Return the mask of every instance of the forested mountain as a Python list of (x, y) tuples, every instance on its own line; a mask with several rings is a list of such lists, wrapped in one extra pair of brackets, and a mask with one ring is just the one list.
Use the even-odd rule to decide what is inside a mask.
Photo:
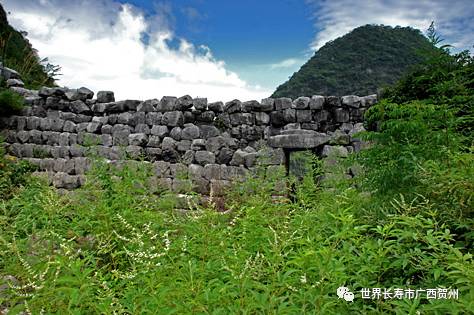
[(347, 95), (351, 94), (364, 95), (376, 93), (378, 88), (395, 83), (413, 65), (423, 61), (419, 51), (433, 50), (433, 46), (420, 31), (409, 27), (394, 27), (379, 25), (366, 25), (358, 28), (343, 36), (327, 43), (316, 52), (313, 57), (296, 72), (291, 77), (288, 81), (277, 88), (271, 97), (290, 97), (295, 98), (300, 96), (323, 95)]
[(36, 51), (25, 37), (23, 32), (18, 31), (8, 24), (7, 14), (0, 3), (0, 61), (6, 66), (19, 72), (26, 86), (32, 88), (37, 88), (44, 85), (49, 86), (54, 84), (54, 76), (59, 72), (59, 67), (48, 63), (47, 59), (40, 59)]

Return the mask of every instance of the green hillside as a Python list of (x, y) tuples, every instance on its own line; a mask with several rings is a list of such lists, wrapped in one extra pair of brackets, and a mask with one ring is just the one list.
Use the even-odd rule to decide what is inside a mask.
[(48, 63), (46, 59), (41, 60), (36, 51), (25, 37), (23, 33), (16, 30), (8, 24), (7, 14), (0, 4), (0, 61), (6, 66), (19, 72), (26, 86), (30, 88), (38, 88), (42, 86), (49, 86), (54, 85), (54, 76), (59, 72), (59, 67)]
[(327, 43), (285, 83), (279, 86), (271, 97), (290, 97), (295, 98), (300, 96), (323, 95), (347, 95), (351, 94), (364, 95), (376, 93), (378, 88), (395, 83), (407, 70), (411, 66), (420, 62), (421, 58), (418, 52), (422, 50), (432, 50), (433, 46), (418, 30), (408, 27), (396, 27), (373, 25), (366, 25), (355, 29), (351, 32), (333, 41)]

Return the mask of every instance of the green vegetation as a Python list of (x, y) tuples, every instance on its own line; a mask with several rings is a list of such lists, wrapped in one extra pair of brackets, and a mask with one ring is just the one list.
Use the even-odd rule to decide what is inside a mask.
[(23, 33), (16, 30), (8, 24), (7, 15), (0, 3), (0, 60), (4, 66), (11, 68), (19, 72), (27, 88), (38, 89), (43, 86), (54, 86), (54, 78), (59, 75), (60, 67), (50, 64), (47, 59), (40, 59), (36, 51), (25, 37)]
[[(472, 124), (474, 60), (465, 53), (451, 56), (446, 48), (438, 48), (426, 61), (384, 94), (386, 98), (367, 112), (367, 124), (372, 131), (359, 135), (372, 142), (370, 147), (335, 165), (320, 163), (303, 152), (293, 165), (297, 177), (304, 168), (307, 174), (302, 181), (294, 181), (296, 201), (275, 197), (283, 177), (283, 170), (259, 168), (254, 176), (236, 185), (228, 193), (225, 201), (227, 212), (217, 212), (213, 202), (203, 206), (196, 205), (193, 194), (184, 202), (149, 180), (152, 170), (145, 165), (129, 164), (117, 167), (97, 159), (85, 186), (72, 192), (60, 193), (43, 182), (23, 174), (11, 175), (15, 187), (0, 204), (0, 273), (11, 285), (0, 293), (0, 305), (15, 315), (25, 310), (33, 314), (468, 314), (474, 313), (474, 260), (472, 254), (474, 235), (474, 169)], [(458, 289), (458, 298), (442, 299), (392, 299), (361, 299), (362, 288), (411, 289)], [(353, 303), (338, 299), (335, 291), (344, 284), (357, 295)], [(348, 166), (360, 165), (361, 175), (349, 180), (345, 175)], [(185, 213), (174, 210), (183, 203), (192, 209)], [(321, 182), (316, 180), (322, 172), (331, 175)], [(0, 163), (14, 163), (5, 158)]]
[(14, 92), (0, 87), (0, 116), (8, 115), (19, 111), (24, 108), (24, 101), (22, 96)]
[(407, 27), (396, 27), (373, 25), (367, 25), (357, 28), (343, 36), (327, 43), (316, 52), (314, 56), (295, 73), (291, 77), (288, 81), (277, 88), (271, 97), (288, 97), (295, 98), (301, 96), (324, 95), (367, 95), (376, 93), (382, 87), (395, 83), (412, 66), (421, 62), (423, 58), (418, 54), (419, 50), (426, 52), (434, 49), (427, 39), (417, 30)]

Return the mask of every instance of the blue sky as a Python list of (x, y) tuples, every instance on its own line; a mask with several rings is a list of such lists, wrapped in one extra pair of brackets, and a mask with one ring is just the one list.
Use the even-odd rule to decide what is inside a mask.
[(294, 72), (298, 70), (323, 44), (345, 34), (356, 27), (370, 23), (397, 26), (411, 26), (425, 31), (433, 19), (441, 36), (457, 50), (471, 48), (474, 43), (474, 7), (471, 0), (358, 0), (173, 0), (144, 1), (140, 0), (0, 0), (9, 13), (9, 21), (17, 29), (28, 32), (28, 38), (41, 56), (62, 67), (62, 74), (59, 84), (71, 87), (86, 86), (94, 90), (114, 90), (118, 99), (131, 98), (139, 99), (160, 98), (165, 95), (207, 97), (211, 101), (219, 100), (226, 101), (236, 98), (243, 100), (258, 99), (268, 96)]

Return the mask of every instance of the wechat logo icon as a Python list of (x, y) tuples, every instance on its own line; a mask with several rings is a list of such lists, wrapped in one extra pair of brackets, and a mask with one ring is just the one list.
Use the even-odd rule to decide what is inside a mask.
[(351, 292), (350, 292), (349, 288), (342, 286), (338, 288), (336, 292), (339, 299), (343, 299), (348, 302), (352, 302), (354, 299), (354, 294)]

